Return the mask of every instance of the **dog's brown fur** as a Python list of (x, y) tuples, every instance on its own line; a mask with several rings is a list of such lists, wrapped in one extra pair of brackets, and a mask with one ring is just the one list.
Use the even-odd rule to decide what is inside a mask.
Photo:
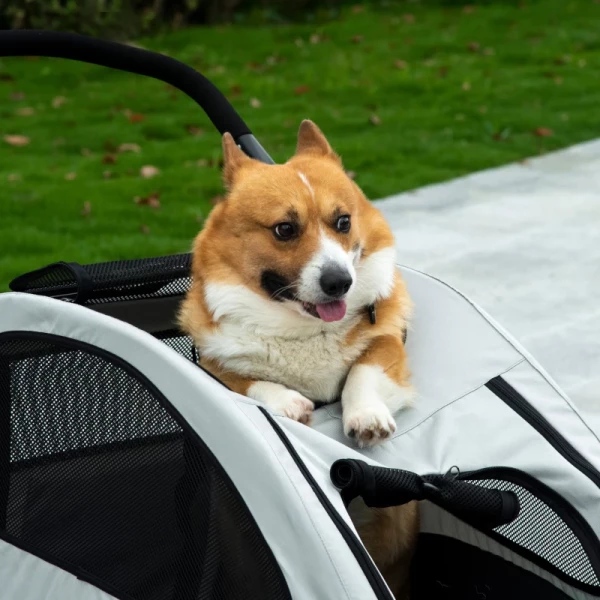
[[(215, 283), (243, 286), (258, 295), (266, 296), (260, 285), (260, 271), (265, 263), (291, 280), (296, 280), (300, 270), (317, 250), (320, 232), (332, 236), (347, 252), (359, 247), (362, 251), (361, 260), (394, 245), (393, 235), (383, 217), (366, 198), (358, 186), (345, 175), (340, 161), (319, 129), (312, 122), (304, 121), (300, 129), (296, 155), (284, 165), (265, 165), (246, 156), (227, 133), (223, 138), (224, 160), (224, 182), (229, 194), (213, 210), (194, 245), (192, 271), (193, 283), (180, 312), (180, 325), (195, 339), (201, 354), (204, 341), (220, 331), (221, 323), (211, 310), (206, 298), (206, 285)], [(372, 324), (366, 311), (346, 335), (342, 343), (348, 350), (359, 349), (348, 368), (357, 365), (374, 365), (399, 387), (408, 387), (410, 377), (402, 338), (407, 326), (411, 303), (400, 274), (396, 273), (389, 295), (377, 299), (377, 324)], [(407, 599), (408, 570), (418, 528), (417, 505), (413, 503), (405, 506), (372, 510), (363, 506), (355, 521), (359, 535), (397, 598)], [(220, 360), (209, 356), (202, 356), (201, 365), (237, 393), (247, 395), (258, 379), (231, 369)], [(302, 235), (296, 240), (283, 244), (275, 240), (272, 232), (274, 224), (291, 219), (302, 224)], [(341, 237), (327, 229), (326, 214), (352, 214), (352, 231)], [(361, 430), (357, 424), (358, 435), (366, 443), (374, 443), (391, 433), (375, 426)], [(297, 416), (288, 415), (309, 424), (313, 403), (304, 398), (310, 406)], [(297, 173), (305, 174), (311, 185), (303, 186)]]

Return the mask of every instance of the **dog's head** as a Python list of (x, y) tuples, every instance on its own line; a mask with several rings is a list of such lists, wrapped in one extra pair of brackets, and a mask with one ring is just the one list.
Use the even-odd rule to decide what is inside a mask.
[[(329, 323), (342, 320), (348, 312), (364, 302), (364, 306), (391, 288), (393, 280), (393, 237), (381, 215), (366, 199), (360, 189), (346, 174), (339, 159), (316, 124), (303, 120), (299, 132), (296, 153), (286, 164), (267, 165), (247, 157), (237, 146), (229, 133), (223, 136), (224, 162), (224, 180), (228, 193), (213, 211), (196, 243), (195, 269), (209, 289), (208, 303), (214, 313), (224, 311), (218, 290), (232, 290), (235, 285), (243, 296), (242, 287), (272, 304), (272, 311), (286, 310), (289, 317)], [(379, 253), (370, 273), (361, 279), (361, 267), (366, 259)], [(381, 250), (385, 255), (383, 269)]]

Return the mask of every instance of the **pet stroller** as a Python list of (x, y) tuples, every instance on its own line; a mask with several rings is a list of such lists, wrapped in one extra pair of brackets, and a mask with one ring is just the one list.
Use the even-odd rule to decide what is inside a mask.
[[(421, 529), (412, 571), (413, 600), (586, 599), (600, 596), (600, 445), (597, 433), (531, 357), (478, 307), (446, 284), (415, 270), (401, 267), (417, 311), (406, 343), (420, 401), (397, 417), (398, 430), (388, 443), (360, 452), (342, 433), (339, 403), (316, 409), (313, 428), (293, 422), (231, 391), (197, 366), (195, 346), (174, 326), (174, 313), (189, 284), (189, 254), (88, 265), (57, 263), (19, 277), (11, 283), (12, 292), (0, 295), (0, 599), (5, 600), (294, 600), (389, 599), (393, 597), (356, 534), (345, 507), (359, 495), (371, 507), (421, 501)], [(267, 162), (273, 162), (219, 91), (201, 75), (167, 56), (70, 34), (27, 31), (0, 33), (0, 56), (31, 55), (76, 59), (155, 77), (178, 87), (198, 102), (221, 133), (229, 130), (246, 153)]]

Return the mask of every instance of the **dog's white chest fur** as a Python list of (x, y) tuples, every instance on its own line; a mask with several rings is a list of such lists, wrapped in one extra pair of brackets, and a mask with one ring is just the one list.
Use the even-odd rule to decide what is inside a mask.
[(350, 346), (346, 344), (347, 327), (315, 332), (308, 335), (290, 335), (280, 336), (257, 331), (236, 323), (223, 323), (216, 332), (204, 337), (200, 351), (221, 362), (225, 368), (254, 379), (280, 383), (301, 393), (308, 398), (317, 401), (331, 401), (338, 398), (343, 384), (350, 368), (363, 349), (359, 344)]

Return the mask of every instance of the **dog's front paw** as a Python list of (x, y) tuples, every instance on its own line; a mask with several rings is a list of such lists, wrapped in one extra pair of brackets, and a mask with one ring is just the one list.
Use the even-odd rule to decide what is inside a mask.
[(311, 425), (314, 407), (314, 403), (299, 393), (292, 390), (286, 389), (277, 399), (272, 405), (273, 409), (283, 414), (287, 417), (291, 419), (307, 425)]
[(389, 409), (384, 403), (379, 401), (366, 404), (349, 411), (343, 412), (343, 421), (344, 433), (349, 437), (355, 439), (361, 448), (366, 447), (373, 446), (389, 438), (396, 430), (396, 424)]
[(307, 425), (311, 424), (314, 407), (314, 403), (298, 392), (276, 383), (260, 381), (253, 384), (248, 391), (248, 396), (262, 402), (275, 411), (280, 413), (291, 419)]

